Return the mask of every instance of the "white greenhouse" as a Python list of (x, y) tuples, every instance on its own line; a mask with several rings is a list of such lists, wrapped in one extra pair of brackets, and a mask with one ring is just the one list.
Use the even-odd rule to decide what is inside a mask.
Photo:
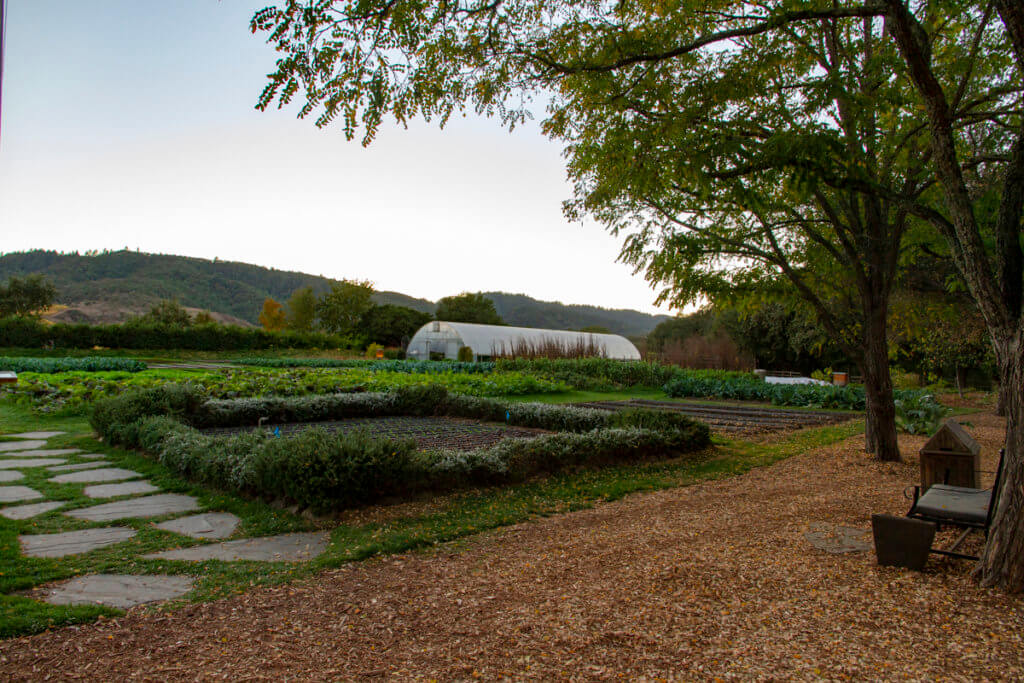
[(581, 352), (574, 355), (600, 356), (613, 359), (638, 360), (642, 357), (636, 347), (627, 339), (619, 335), (454, 322), (434, 321), (426, 324), (417, 331), (410, 341), (407, 350), (407, 358), (422, 360), (443, 358), (457, 359), (461, 348), (469, 346), (474, 360), (485, 360), (496, 357), (518, 355), (532, 355), (543, 349), (570, 350)]

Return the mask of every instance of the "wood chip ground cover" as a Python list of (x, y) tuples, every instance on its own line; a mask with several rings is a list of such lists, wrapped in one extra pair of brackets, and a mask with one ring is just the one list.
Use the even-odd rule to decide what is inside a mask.
[[(282, 424), (264, 428), (273, 434), (278, 429), (282, 435), (293, 434), (312, 427), (319, 427), (331, 432), (344, 433), (365, 428), (375, 436), (394, 439), (414, 438), (419, 449), (448, 448), (462, 450), (468, 450), (492, 445), (506, 438), (533, 438), (549, 432), (543, 430), (484, 423), (466, 419), (439, 417), (390, 416), (378, 418), (364, 418), (302, 423)], [(256, 429), (250, 428), (219, 428), (202, 430), (207, 434), (216, 435), (236, 434)]]
[[(901, 436), (905, 463), (879, 464), (864, 456), (860, 436), (735, 477), (630, 497), (598, 507), (512, 527), (433, 553), (410, 553), (346, 566), (291, 585), (259, 588), (238, 597), (185, 607), (170, 613), (134, 611), (123, 617), (0, 643), (0, 670), (7, 679), (34, 680), (50, 675), (65, 678), (179, 680), (203, 678), (296, 680), (435, 679), (727, 679), (1010, 680), (1024, 677), (1024, 605), (1021, 598), (979, 588), (970, 578), (970, 563), (932, 560), (924, 574), (876, 566), (872, 552), (834, 555), (812, 549), (802, 535), (816, 522), (867, 528), (871, 512), (905, 513), (902, 489), (917, 478), (916, 454), (924, 438)], [(993, 470), (1003, 421), (987, 413), (972, 414), (970, 431), (983, 446), (984, 470)]]

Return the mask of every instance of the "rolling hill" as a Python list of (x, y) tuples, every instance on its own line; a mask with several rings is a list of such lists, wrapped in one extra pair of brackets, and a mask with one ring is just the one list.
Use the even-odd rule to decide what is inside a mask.
[[(255, 324), (264, 299), (270, 297), (283, 302), (298, 288), (310, 286), (319, 294), (327, 290), (334, 280), (326, 277), (241, 263), (180, 256), (124, 251), (102, 252), (83, 254), (36, 250), (0, 255), (0, 281), (5, 281), (9, 276), (43, 272), (58, 288), (57, 302), (83, 312), (93, 311), (94, 322), (114, 322), (144, 311), (160, 299), (175, 299), (186, 306), (211, 311)], [(519, 326), (576, 329), (592, 326), (603, 326), (616, 333), (632, 336), (644, 335), (669, 316), (655, 316), (632, 310), (611, 310), (594, 306), (566, 305), (555, 302), (542, 302), (522, 294), (488, 292), (499, 314), (510, 324)], [(434, 302), (397, 292), (382, 291), (375, 294), (376, 303), (404, 306), (432, 314), (436, 307)]]

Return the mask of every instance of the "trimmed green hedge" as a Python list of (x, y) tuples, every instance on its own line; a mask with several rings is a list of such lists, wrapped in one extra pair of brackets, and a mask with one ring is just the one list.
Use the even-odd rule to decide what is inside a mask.
[[(447, 491), (463, 487), (516, 482), (537, 475), (594, 466), (662, 458), (700, 450), (710, 445), (709, 427), (685, 417), (636, 409), (619, 413), (543, 404), (518, 404), (447, 393), (441, 386), (410, 387), (388, 392), (277, 399), (249, 399), (203, 402), (201, 396), (187, 386), (169, 386), (127, 394), (97, 403), (89, 421), (107, 442), (145, 450), (177, 474), (207, 485), (252, 495), (286, 499), (319, 511), (428, 491)], [(194, 427), (253, 425), (262, 417), (289, 422), (389, 415), (445, 415), (504, 421), (508, 424), (544, 428), (561, 432), (532, 439), (506, 439), (493, 446), (469, 451), (444, 450), (416, 451), (414, 442), (374, 438), (365, 430), (335, 435), (313, 427), (293, 436), (274, 438), (265, 430), (233, 436), (210, 436)]]
[(147, 365), (139, 360), (111, 357), (75, 357), (53, 358), (17, 357), (0, 357), (0, 370), (8, 370), (18, 372), (31, 372), (43, 374), (50, 374), (75, 371), (88, 372), (116, 371), (131, 372), (139, 372), (147, 369)]

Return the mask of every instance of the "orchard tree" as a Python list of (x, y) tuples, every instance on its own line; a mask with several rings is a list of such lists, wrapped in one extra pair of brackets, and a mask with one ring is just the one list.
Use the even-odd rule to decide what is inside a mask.
[(317, 305), (317, 314), (323, 327), (330, 332), (342, 335), (353, 335), (358, 333), (361, 319), (373, 307), (372, 296), (374, 292), (372, 281), (343, 280), (332, 285), (332, 289), (321, 297)]
[[(320, 127), (338, 119), (350, 138), (362, 126), (364, 144), (372, 139), (386, 114), (403, 123), (416, 116), (441, 120), (468, 106), (513, 126), (529, 117), (531, 96), (551, 98), (544, 130), (565, 142), (576, 198), (567, 205), (570, 217), (589, 213), (626, 238), (623, 257), (663, 287), (662, 297), (679, 303), (699, 295), (765, 287), (785, 278), (814, 307), (825, 330), (859, 360), (865, 377), (869, 412), (868, 445), (882, 459), (897, 457), (890, 386), (883, 343), (888, 306), (905, 232), (919, 220), (943, 234), (993, 337), (1003, 387), (1024, 387), (1021, 220), (1024, 197), (1024, 125), (1021, 120), (1024, 65), (1024, 5), (1018, 0), (771, 0), (755, 3), (728, 0), (601, 4), (551, 0), (420, 2), (396, 0), (291, 1), (256, 13), (252, 29), (265, 31), (283, 54), (258, 105), (287, 104), (302, 90), (301, 117), (314, 113)], [(984, 583), (1024, 590), (1024, 391), (1007, 396), (1007, 474), (980, 570)]]
[(453, 322), (461, 322), (496, 325), (505, 325), (504, 321), (497, 313), (493, 301), (480, 293), (463, 293), (456, 296), (443, 297), (438, 302), (435, 316), (439, 320)]
[(11, 276), (5, 284), (0, 284), (0, 318), (9, 316), (30, 317), (38, 316), (53, 304), (56, 294), (56, 287), (41, 274), (32, 274), (22, 278)]
[(294, 290), (288, 301), (287, 327), (293, 331), (302, 332), (310, 332), (314, 329), (316, 318), (317, 299), (311, 286)]
[(287, 315), (282, 304), (272, 298), (267, 297), (264, 302), (262, 309), (259, 315), (258, 320), (262, 327), (268, 331), (276, 332), (284, 330), (287, 322)]

